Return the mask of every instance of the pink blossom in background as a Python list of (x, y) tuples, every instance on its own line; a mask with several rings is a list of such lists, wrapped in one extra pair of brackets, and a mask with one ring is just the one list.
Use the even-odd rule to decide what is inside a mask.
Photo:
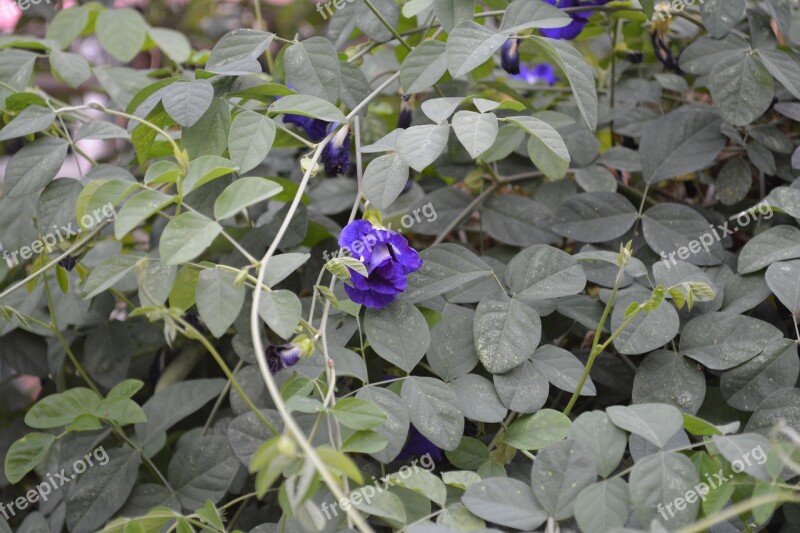
[(13, 30), (21, 17), (22, 13), (14, 0), (0, 0), (0, 32), (5, 32)]

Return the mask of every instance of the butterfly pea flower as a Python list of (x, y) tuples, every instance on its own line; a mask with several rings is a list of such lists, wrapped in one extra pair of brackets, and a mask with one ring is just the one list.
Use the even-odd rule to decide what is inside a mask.
[(556, 75), (555, 70), (552, 66), (546, 63), (542, 63), (531, 67), (524, 65), (521, 66), (519, 74), (512, 77), (522, 80), (530, 84), (535, 84), (538, 82), (544, 82), (551, 86), (552, 86), (556, 83), (558, 79)]
[(81, 258), (81, 256), (68, 255), (62, 259), (57, 264), (68, 271), (72, 271), (78, 262)]
[(407, 240), (401, 235), (393, 231), (376, 227), (368, 220), (356, 220), (347, 225), (342, 231), (339, 240), (339, 245), (349, 252), (351, 256), (364, 264), (367, 271), (367, 276), (350, 269), (351, 284), (345, 284), (345, 291), (353, 302), (372, 308), (383, 308), (391, 303), (406, 289), (407, 281), (406, 276), (422, 267), (422, 261), (417, 251), (410, 247)]
[(283, 118), (283, 122), (295, 125), (303, 129), (306, 133), (312, 142), (319, 142), (326, 137), (328, 128), (330, 124), (329, 122), (314, 118), (300, 115), (290, 114), (286, 114)]
[(300, 335), (291, 342), (281, 345), (270, 345), (266, 350), (267, 365), (270, 371), (273, 375), (284, 369), (289, 368), (295, 365), (302, 359), (311, 356), (314, 352), (314, 346), (313, 341), (304, 335)]
[(520, 61), (518, 47), (519, 43), (517, 39), (507, 39), (501, 48), (501, 65), (504, 70), (510, 74), (515, 75), (520, 74)]
[[(350, 156), (351, 138), (349, 125), (345, 125), (339, 129), (327, 145), (323, 148), (321, 159), (325, 166), (326, 174), (332, 177), (345, 172), (349, 169), (350, 163)], [(338, 126), (338, 123), (332, 123), (328, 128), (328, 134)]]
[[(554, 39), (570, 40), (574, 39), (582, 32), (593, 12), (590, 10), (585, 11), (576, 11), (568, 13), (572, 21), (566, 26), (559, 28), (544, 28), (539, 31), (546, 37)], [(587, 1), (575, 0), (543, 0), (544, 2), (562, 9), (571, 8), (576, 8), (584, 6), (598, 6), (607, 4), (610, 0), (591, 0)]]
[(397, 129), (405, 129), (411, 126), (412, 118), (412, 112), (413, 108), (411, 102), (411, 95), (404, 94), (402, 97), (399, 115), (398, 116)]

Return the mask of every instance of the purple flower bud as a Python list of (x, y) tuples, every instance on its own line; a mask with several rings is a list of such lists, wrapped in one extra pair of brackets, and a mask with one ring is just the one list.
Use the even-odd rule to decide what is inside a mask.
[(515, 75), (520, 73), (520, 61), (518, 47), (519, 43), (515, 38), (506, 40), (501, 49), (501, 64), (504, 70), (510, 74)]
[[(350, 151), (351, 141), (349, 125), (345, 125), (337, 132), (328, 144), (324, 147), (321, 155), (321, 159), (325, 166), (326, 174), (332, 177), (347, 172), (350, 165)], [(335, 123), (329, 126), (329, 132), (339, 125)]]
[(320, 142), (327, 134), (327, 129), (331, 123), (322, 120), (300, 115), (290, 114), (286, 114), (283, 118), (283, 122), (300, 127), (304, 130), (312, 142)]

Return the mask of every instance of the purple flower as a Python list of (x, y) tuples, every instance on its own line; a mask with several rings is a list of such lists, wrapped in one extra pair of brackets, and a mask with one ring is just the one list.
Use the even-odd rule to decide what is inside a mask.
[(398, 233), (388, 230), (376, 228), (367, 220), (356, 220), (347, 225), (342, 231), (339, 240), (339, 245), (349, 251), (350, 255), (364, 264), (368, 273), (366, 277), (350, 268), (352, 286), (346, 283), (345, 291), (353, 302), (372, 308), (382, 308), (393, 302), (399, 293), (403, 292), (407, 285), (406, 275), (422, 267), (422, 261), (417, 251), (410, 247), (406, 239)]
[[(334, 136), (328, 144), (324, 147), (321, 155), (321, 159), (325, 166), (326, 174), (332, 177), (345, 172), (349, 169), (350, 163), (350, 148), (351, 142), (349, 125), (344, 125)], [(333, 123), (328, 128), (328, 133), (337, 127), (339, 123)]]
[(272, 374), (276, 374), (281, 370), (295, 365), (300, 360), (302, 351), (300, 347), (292, 343), (288, 343), (280, 346), (270, 345), (266, 350), (266, 356), (269, 369)]
[(501, 65), (505, 71), (512, 75), (516, 75), (520, 73), (520, 63), (518, 47), (519, 43), (515, 38), (506, 40), (501, 49)]
[(541, 63), (531, 68), (526, 65), (522, 65), (519, 74), (512, 77), (525, 81), (530, 84), (535, 84), (541, 81), (545, 82), (551, 86), (555, 84), (558, 78), (555, 73), (555, 69), (550, 65), (545, 63)]
[(283, 122), (295, 125), (302, 128), (306, 133), (312, 142), (320, 142), (327, 134), (327, 129), (331, 123), (321, 120), (301, 115), (287, 114), (283, 118)]
[[(540, 29), (541, 33), (546, 37), (554, 39), (558, 39), (571, 40), (577, 37), (582, 31), (587, 23), (593, 12), (590, 10), (586, 11), (578, 11), (568, 13), (572, 20), (569, 25), (559, 28)], [(589, 0), (581, 2), (580, 0), (542, 0), (547, 3), (560, 8), (574, 8), (584, 6), (595, 6), (604, 5), (611, 0)]]

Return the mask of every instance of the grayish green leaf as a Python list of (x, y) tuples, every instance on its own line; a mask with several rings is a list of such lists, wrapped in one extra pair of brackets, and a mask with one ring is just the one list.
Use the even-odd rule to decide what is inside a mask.
[(600, 476), (607, 477), (617, 468), (627, 448), (627, 438), (626, 433), (613, 424), (607, 414), (601, 411), (584, 412), (575, 419), (569, 429), (568, 438), (577, 441), (583, 442), (591, 450)]
[(442, 379), (447, 382), (468, 374), (478, 364), (478, 357), (472, 336), (473, 318), (473, 313), (460, 313), (446, 316), (433, 327), (430, 332), (431, 341), (427, 354), (427, 360), (434, 372)]
[(453, 450), (457, 448), (461, 440), (464, 428), (464, 421), (463, 414), (459, 408), (460, 402), (456, 395), (445, 383), (433, 378), (412, 376), (404, 380), (401, 391), (402, 398), (407, 406), (411, 421), (421, 434), (437, 446), (445, 450)]
[[(576, 390), (581, 376), (585, 369), (584, 365), (571, 352), (552, 345), (544, 345), (536, 350), (531, 359), (532, 364), (536, 369), (547, 377), (548, 381), (558, 388), (571, 393)], [(581, 392), (581, 396), (596, 396), (596, 389), (591, 377), (587, 377), (586, 381)]]
[(390, 206), (401, 194), (408, 180), (409, 167), (396, 152), (379, 157), (370, 162), (364, 172), (363, 179), (363, 191), (365, 196), (375, 208), (382, 210)]
[(766, 275), (766, 282), (770, 289), (785, 307), (796, 317), (800, 316), (800, 260), (773, 263), (767, 270)]
[[(253, 177), (244, 177), (237, 180), (227, 187), (217, 198), (214, 205), (214, 215), (217, 220), (222, 220), (233, 216), (249, 206), (259, 203), (281, 192), (283, 187), (274, 182), (263, 178)], [(275, 266), (270, 262), (271, 267)]]
[(373, 348), (382, 358), (391, 363), (410, 373), (416, 366), (430, 346), (430, 333), (422, 313), (413, 305), (403, 300), (399, 300), (382, 309), (368, 309), (365, 318), (364, 328), (366, 336)]
[(400, 73), (400, 82), (406, 93), (411, 94), (425, 91), (440, 80), (447, 70), (446, 44), (435, 40), (428, 40), (415, 47), (402, 63)]
[(502, 403), (493, 384), (484, 377), (474, 374), (468, 374), (457, 378), (449, 384), (459, 399), (462, 412), (466, 418), (480, 422), (489, 423), (498, 423), (504, 420), (508, 412), (506, 408)]
[(533, 354), (541, 338), (541, 322), (536, 312), (531, 308), (517, 300), (495, 294), (484, 298), (477, 307), (473, 328), (473, 332), (476, 349), (482, 364), (491, 374), (502, 374), (520, 365)]
[(313, 37), (304, 41), (290, 45), (284, 53), (283, 63), (286, 74), (286, 80), (300, 93), (314, 96), (335, 104), (339, 97), (341, 69), (336, 51), (331, 42), (322, 37)]
[(573, 516), (575, 500), (580, 492), (596, 480), (597, 472), (592, 453), (588, 446), (579, 441), (564, 440), (550, 445), (539, 452), (533, 466), (531, 477), (532, 488), (537, 500), (547, 512), (557, 520), (562, 520)]
[(631, 511), (630, 506), (628, 485), (623, 479), (614, 478), (589, 485), (580, 492), (575, 503), (575, 518), (582, 531), (586, 533), (604, 533), (621, 528), (626, 524)]
[(544, 300), (577, 294), (583, 291), (586, 285), (586, 276), (583, 269), (572, 256), (556, 248), (544, 245), (535, 245), (522, 251), (511, 260), (505, 273), (505, 279), (515, 298), (530, 305), (534, 302)]
[(214, 89), (209, 81), (201, 79), (188, 82), (180, 82), (171, 84), (164, 89), (161, 100), (167, 113), (180, 125), (184, 127), (189, 127), (193, 125), (203, 116), (210, 106), (214, 96)]
[(748, 274), (762, 269), (776, 262), (791, 259), (800, 258), (800, 230), (792, 226), (780, 225), (769, 229), (757, 235), (745, 244), (740, 253), (738, 261), (738, 269), (740, 274)]
[(660, 350), (647, 355), (638, 368), (634, 379), (632, 396), (635, 404), (649, 403), (664, 403), (672, 405), (685, 412), (693, 415), (697, 413), (704, 400), (706, 388), (705, 376), (697, 366), (680, 354), (666, 350)]
[(449, 126), (445, 120), (436, 125), (413, 126), (404, 130), (398, 137), (397, 146), (398, 153), (405, 163), (415, 170), (421, 172), (436, 160), (446, 147), (449, 136)]
[(773, 78), (760, 59), (751, 54), (741, 55), (736, 54), (723, 57), (710, 73), (709, 84), (715, 105), (720, 111), (723, 117), (734, 126), (744, 126), (749, 124), (766, 112), (772, 102), (775, 87)]
[(200, 214), (193, 212), (185, 212), (171, 220), (164, 229), (159, 245), (160, 258), (168, 265), (175, 265), (192, 260), (205, 251), (222, 230), (221, 226), (216, 222)]
[(506, 478), (489, 478), (481, 481), (470, 486), (461, 498), (462, 503), (473, 514), (485, 520), (499, 525), (522, 530), (534, 530), (547, 519), (547, 514), (537, 502), (530, 487), (518, 480)]
[(301, 317), (302, 307), (298, 298), (293, 292), (286, 290), (280, 290), (262, 293), (259, 304), (258, 314), (266, 322), (270, 329), (284, 339), (290, 339), (293, 335)]
[(243, 174), (261, 164), (267, 156), (275, 139), (276, 127), (271, 119), (263, 115), (247, 110), (237, 115), (232, 122), (228, 140), (228, 147), (231, 159), (239, 166), (239, 172)]
[(800, 373), (800, 362), (797, 356), (797, 344), (787, 339), (781, 339), (773, 344), (763, 352), (744, 364), (729, 370), (723, 373), (720, 380), (720, 390), (730, 406), (743, 411), (754, 411), (774, 390), (793, 387)]
[(683, 418), (680, 411), (672, 405), (652, 403), (636, 404), (628, 406), (611, 406), (606, 411), (610, 419), (617, 427), (640, 436), (659, 447), (663, 448), (672, 436), (683, 427)]
[(677, 498), (685, 499), (686, 493), (696, 485), (699, 477), (696, 468), (688, 458), (680, 454), (672, 452), (660, 452), (648, 456), (636, 463), (631, 472), (629, 482), (630, 499), (639, 523), (648, 524), (655, 520), (672, 528), (679, 528), (693, 523), (700, 507), (700, 501), (696, 499), (693, 503), (687, 501), (685, 509), (672, 515), (664, 511), (669, 517), (669, 523), (659, 511), (659, 504), (663, 510), (669, 504), (673, 504)]
[(11, 157), (6, 167), (3, 182), (3, 195), (12, 198), (18, 198), (38, 192), (54, 179), (64, 162), (69, 146), (67, 142), (61, 139), (49, 137), (43, 137), (25, 146)]
[(168, 478), (177, 493), (183, 509), (189, 511), (202, 507), (205, 502), (209, 500), (213, 503), (217, 503), (224, 497), (241, 465), (231, 448), (226, 437), (221, 435), (206, 435), (198, 438), (188, 439), (179, 446), (169, 465)]
[(243, 285), (236, 286), (235, 282), (236, 275), (230, 272), (213, 269), (207, 269), (200, 272), (196, 290), (196, 302), (200, 316), (212, 334), (218, 338), (223, 336), (236, 319), (244, 303), (245, 289)]
[(105, 10), (100, 12), (95, 23), (95, 29), (97, 37), (104, 50), (123, 63), (129, 62), (137, 55), (144, 45), (147, 37), (147, 24), (140, 13), (131, 8)]
[(460, 23), (453, 29), (448, 38), (446, 48), (447, 63), (448, 69), (455, 79), (469, 73), (491, 58), (506, 40), (506, 36), (471, 20)]
[(633, 225), (638, 217), (637, 209), (624, 197), (617, 193), (605, 192), (583, 193), (572, 197), (559, 206), (554, 216), (553, 231), (560, 235), (582, 242), (595, 243), (613, 240), (625, 234)]

